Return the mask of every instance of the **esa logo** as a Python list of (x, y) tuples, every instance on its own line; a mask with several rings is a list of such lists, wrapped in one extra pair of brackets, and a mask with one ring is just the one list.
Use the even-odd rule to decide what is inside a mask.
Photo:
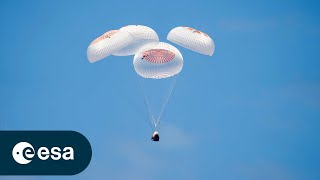
[(92, 155), (92, 149), (90, 143), (86, 137), (80, 133), (75, 131), (0, 131), (0, 177), (3, 175), (73, 175), (81, 173), (90, 163)]
[(35, 155), (37, 155), (39, 159), (44, 161), (49, 159), (50, 158), (53, 160), (60, 160), (61, 158), (65, 160), (74, 160), (74, 151), (72, 147), (65, 147), (62, 149), (59, 147), (52, 147), (50, 150), (46, 147), (40, 147), (36, 152), (35, 150), (31, 144), (27, 142), (19, 142), (19, 143), (15, 145), (12, 151), (12, 155), (14, 159), (17, 163), (25, 165), (25, 164), (29, 164), (31, 162)]

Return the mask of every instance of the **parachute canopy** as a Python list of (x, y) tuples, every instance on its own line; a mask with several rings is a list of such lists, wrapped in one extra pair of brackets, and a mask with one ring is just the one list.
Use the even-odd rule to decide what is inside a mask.
[(200, 31), (193, 28), (182, 26), (180, 26), (173, 29), (168, 33), (167, 38), (170, 41), (181, 46), (191, 50), (202, 54), (211, 56), (213, 55), (215, 46), (213, 40), (206, 34)]
[(122, 27), (118, 30), (123, 31), (124, 31), (129, 33), (133, 39), (129, 45), (114, 53), (112, 54), (118, 56), (123, 56), (134, 55), (139, 52), (143, 49), (150, 49), (156, 46), (159, 42), (159, 38), (157, 34), (154, 30), (149, 27), (141, 25), (130, 25)]
[(132, 43), (133, 39), (129, 33), (125, 31), (115, 30), (110, 30), (105, 33), (99, 37), (92, 41), (87, 50), (87, 56), (90, 62), (92, 63), (100, 60), (125, 47)]
[(160, 42), (157, 46), (151, 49), (147, 50), (143, 50), (139, 53), (134, 56), (133, 64), (136, 72), (141, 76), (145, 78), (151, 78), (156, 79), (167, 78), (173, 76), (177, 74), (182, 70), (183, 64), (183, 58), (179, 50), (173, 46), (167, 43)]

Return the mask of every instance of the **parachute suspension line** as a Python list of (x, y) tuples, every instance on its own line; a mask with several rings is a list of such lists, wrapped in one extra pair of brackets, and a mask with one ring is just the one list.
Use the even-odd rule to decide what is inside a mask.
[(154, 132), (155, 130), (155, 126), (156, 128), (154, 117), (152, 115), (150, 107), (149, 102), (146, 95), (145, 90), (143, 87), (143, 83), (139, 75), (137, 73), (137, 77), (141, 90), (142, 88), (144, 99), (144, 103), (147, 109), (148, 118), (151, 119), (148, 122), (149, 125)]
[(172, 78), (174, 78), (172, 84), (170, 86), (169, 93), (165, 99), (163, 104), (162, 105), (162, 106), (159, 117), (158, 118), (155, 123), (155, 127), (158, 127), (156, 126), (160, 123), (160, 119), (161, 119), (166, 107), (166, 105), (167, 105), (172, 93), (176, 83), (177, 77), (179, 75), (176, 75)]
[(144, 93), (144, 100), (146, 101), (144, 101), (147, 108), (148, 113), (149, 117), (149, 118), (153, 123), (152, 125), (150, 121), (148, 121), (148, 122), (152, 129), (155, 130), (156, 124), (153, 116), (152, 115), (150, 108), (150, 106), (147, 99), (146, 95)]
[[(131, 98), (131, 93), (129, 96), (125, 96), (125, 100), (126, 99), (128, 104), (132, 107), (134, 111), (137, 115), (139, 119), (140, 120), (144, 122), (147, 121), (148, 123), (151, 128), (152, 129), (153, 129), (153, 125), (151, 123), (148, 119), (149, 117), (148, 112), (145, 111), (145, 108), (141, 109), (137, 108), (139, 107), (138, 104), (132, 102), (134, 102), (133, 98)], [(123, 95), (127, 95), (127, 93), (122, 93)], [(138, 82), (138, 79), (135, 80)], [(147, 116), (147, 120), (146, 119)]]
[(144, 87), (144, 83), (142, 78), (137, 74), (137, 78), (139, 79), (139, 84), (142, 90), (144, 98), (144, 103), (147, 109), (147, 112), (149, 120), (148, 123), (152, 130), (154, 131), (159, 130), (160, 121), (166, 112), (165, 111), (165, 110), (170, 98), (175, 86), (178, 75), (178, 74), (172, 77), (172, 80), (169, 86), (169, 88), (167, 96), (165, 96), (162, 104), (161, 107), (159, 115), (155, 116), (153, 116), (153, 114), (151, 110), (151, 106), (147, 96), (146, 93), (146, 91)]

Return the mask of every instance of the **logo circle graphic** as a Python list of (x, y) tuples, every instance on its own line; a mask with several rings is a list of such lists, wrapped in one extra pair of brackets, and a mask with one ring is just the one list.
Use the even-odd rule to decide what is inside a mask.
[(35, 153), (33, 146), (30, 143), (26, 142), (21, 142), (17, 144), (16, 144), (13, 149), (12, 151), (12, 155), (15, 161), (20, 164), (27, 164), (31, 162), (33, 160), (30, 160), (34, 157)]

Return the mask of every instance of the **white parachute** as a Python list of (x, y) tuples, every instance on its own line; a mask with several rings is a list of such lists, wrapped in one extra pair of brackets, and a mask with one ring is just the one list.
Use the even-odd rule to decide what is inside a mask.
[(182, 70), (183, 64), (183, 59), (182, 55), (178, 49), (168, 43), (160, 42), (156, 47), (144, 51), (144, 50), (134, 56), (133, 64), (136, 72), (141, 76), (145, 78), (151, 78), (156, 79), (167, 78), (173, 76), (177, 74)]
[(167, 38), (170, 41), (181, 46), (196, 52), (206, 55), (212, 56), (214, 52), (215, 46), (213, 40), (206, 34), (200, 31), (193, 28), (182, 26), (180, 26), (173, 29), (168, 33)]
[[(123, 27), (118, 30), (112, 30), (105, 33), (91, 42), (87, 50), (87, 56), (90, 62), (93, 63), (111, 55), (120, 56), (125, 56), (134, 55), (133, 62), (133, 66), (138, 76), (142, 86), (146, 90), (143, 90), (145, 102), (148, 112), (148, 117), (151, 128), (156, 132), (157, 136), (154, 134), (151, 139), (158, 142), (159, 138), (158, 131), (160, 120), (165, 118), (165, 109), (174, 88), (177, 76), (181, 71), (184, 63), (182, 55), (178, 49), (167, 43), (163, 42), (159, 42), (159, 38), (156, 32), (152, 29), (146, 26), (140, 25), (129, 25)], [(180, 26), (173, 29), (168, 33), (167, 40), (191, 50), (202, 54), (211, 56), (213, 55), (215, 46), (213, 40), (205, 33), (189, 27)]]
[(154, 30), (149, 27), (141, 25), (130, 25), (122, 27), (118, 30), (123, 31), (124, 31), (129, 33), (133, 39), (129, 45), (114, 53), (112, 54), (118, 56), (123, 56), (134, 55), (139, 52), (143, 49), (150, 49), (158, 45), (159, 41), (158, 35), (157, 34)]
[(132, 43), (133, 39), (129, 33), (125, 31), (114, 30), (110, 30), (105, 33), (94, 40), (92, 41), (87, 50), (87, 54), (88, 60), (92, 63), (93, 63), (102, 59), (123, 48), (128, 46), (131, 42)]

